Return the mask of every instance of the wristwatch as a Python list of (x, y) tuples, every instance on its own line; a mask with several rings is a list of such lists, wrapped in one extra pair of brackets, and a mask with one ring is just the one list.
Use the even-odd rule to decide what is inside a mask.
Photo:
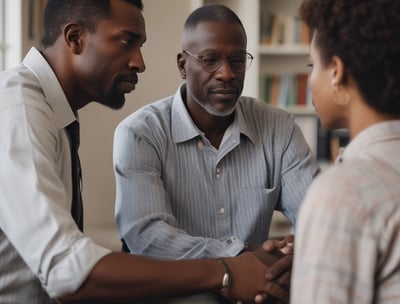
[(221, 293), (223, 293), (228, 294), (231, 286), (232, 281), (232, 277), (230, 269), (228, 265), (224, 259), (220, 258), (218, 261), (222, 264), (224, 268), (224, 272), (225, 272), (222, 280), (222, 284)]

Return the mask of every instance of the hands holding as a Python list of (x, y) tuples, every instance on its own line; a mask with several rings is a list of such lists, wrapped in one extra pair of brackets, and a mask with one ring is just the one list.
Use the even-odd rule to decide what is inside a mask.
[(231, 283), (229, 289), (222, 289), (221, 294), (227, 299), (233, 303), (254, 303), (256, 295), (269, 293), (271, 288), (270, 283), (265, 277), (269, 267), (259, 260), (255, 254), (251, 252), (246, 252), (235, 257), (229, 258), (224, 258), (224, 260), (229, 269), (231, 277)]
[(289, 303), (291, 272), (293, 260), (294, 244), (294, 235), (288, 235), (282, 240), (268, 240), (259, 248), (254, 251), (254, 253), (264, 264), (270, 266), (265, 277), (270, 283), (270, 290), (265, 293), (257, 295), (255, 299), (255, 303)]
[[(233, 279), (229, 295), (223, 295), (229, 299), (236, 299), (238, 303), (289, 303), (289, 296), (291, 273), (293, 259), (294, 243), (294, 236), (290, 235), (281, 240), (269, 240), (257, 249), (247, 250), (248, 253), (243, 253), (234, 259), (242, 257), (250, 258), (249, 255), (255, 257), (262, 264), (256, 268), (248, 268), (248, 265), (245, 269), (241, 267), (240, 272), (232, 272)], [(251, 295), (251, 290), (257, 290), (256, 297), (243, 298), (243, 294), (247, 292)], [(260, 278), (260, 270), (265, 272)], [(241, 281), (245, 278), (245, 282)]]

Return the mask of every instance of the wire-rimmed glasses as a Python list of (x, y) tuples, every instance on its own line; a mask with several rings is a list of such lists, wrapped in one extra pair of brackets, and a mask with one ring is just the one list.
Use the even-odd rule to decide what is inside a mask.
[(250, 53), (246, 52), (239, 52), (226, 56), (221, 55), (220, 53), (208, 51), (198, 55), (185, 50), (182, 52), (190, 56), (191, 56), (201, 63), (204, 70), (210, 73), (214, 72), (222, 65), (222, 60), (226, 58), (232, 70), (236, 72), (242, 72), (248, 69), (250, 66), (254, 57)]

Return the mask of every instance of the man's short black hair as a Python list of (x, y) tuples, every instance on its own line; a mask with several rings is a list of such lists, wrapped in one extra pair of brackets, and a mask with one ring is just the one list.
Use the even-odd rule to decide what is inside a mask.
[[(45, 48), (53, 45), (61, 33), (63, 26), (73, 20), (85, 26), (90, 32), (94, 32), (96, 29), (96, 25), (99, 19), (102, 18), (108, 17), (110, 13), (111, 1), (113, 0), (48, 0), (44, 15), (44, 37), (43, 35), (42, 43)], [(143, 10), (143, 5), (142, 0), (122, 0), (135, 6), (141, 10)]]

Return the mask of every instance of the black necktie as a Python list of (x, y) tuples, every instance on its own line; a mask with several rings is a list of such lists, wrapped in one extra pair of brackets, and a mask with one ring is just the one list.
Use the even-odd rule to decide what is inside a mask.
[(79, 229), (83, 232), (83, 208), (81, 192), (81, 177), (82, 179), (80, 161), (78, 151), (80, 142), (79, 131), (79, 122), (75, 121), (67, 126), (66, 129), (70, 136), (71, 148), (72, 186), (73, 184), (73, 197), (71, 209), (71, 213)]

